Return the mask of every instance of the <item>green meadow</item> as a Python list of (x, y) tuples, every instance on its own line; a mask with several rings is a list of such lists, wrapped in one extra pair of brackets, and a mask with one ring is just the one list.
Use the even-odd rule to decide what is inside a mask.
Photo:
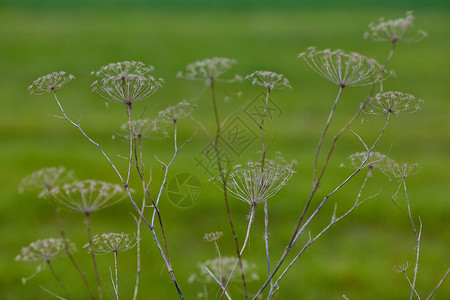
[[(111, 62), (134, 60), (155, 66), (155, 76), (164, 78), (164, 86), (148, 99), (133, 105), (133, 117), (155, 117), (159, 111), (185, 99), (198, 107), (192, 115), (213, 133), (215, 125), (209, 91), (203, 82), (185, 80), (176, 76), (189, 63), (211, 57), (230, 57), (239, 62), (223, 77), (244, 76), (256, 70), (270, 70), (285, 75), (293, 88), (289, 90), (274, 90), (270, 97), (278, 109), (267, 121), (265, 136), (274, 141), (267, 155), (272, 159), (279, 150), (287, 161), (297, 160), (296, 172), (287, 185), (269, 202), (272, 264), (277, 261), (289, 241), (311, 189), (315, 150), (339, 87), (315, 74), (297, 55), (311, 46), (357, 52), (384, 63), (391, 45), (363, 39), (369, 23), (381, 17), (397, 19), (413, 8), (416, 19), (412, 32), (422, 29), (429, 33), (427, 38), (416, 44), (399, 42), (389, 68), (396, 72), (383, 83), (383, 91), (396, 90), (412, 94), (424, 100), (422, 111), (394, 117), (376, 150), (398, 161), (419, 163), (421, 170), (406, 181), (413, 215), (423, 223), (417, 286), (425, 299), (449, 268), (450, 238), (450, 100), (449, 76), (450, 64), (450, 6), (441, 0), (432, 8), (415, 1), (400, 1), (398, 5), (382, 6), (371, 0), (367, 5), (344, 6), (296, 5), (291, 0), (276, 7), (265, 1), (259, 6), (232, 0), (229, 9), (221, 9), (225, 4), (219, 1), (218, 7), (202, 7), (201, 1), (194, 1), (192, 7), (173, 1), (147, 6), (139, 1), (134, 9), (115, 2), (111, 8), (102, 0), (94, 7), (56, 3), (51, 2), (5, 1), (0, 10), (0, 224), (0, 299), (52, 299), (40, 286), (60, 295), (65, 295), (47, 268), (22, 285), (22, 278), (34, 274), (37, 264), (14, 261), (21, 248), (38, 239), (57, 237), (59, 232), (52, 206), (32, 192), (19, 193), (17, 188), (22, 178), (41, 168), (63, 166), (74, 171), (77, 178), (119, 182), (111, 167), (95, 146), (86, 141), (74, 126), (55, 116), (60, 113), (51, 95), (28, 96), (27, 87), (40, 76), (62, 70), (77, 77), (57, 92), (68, 116), (81, 123), (82, 128), (103, 147), (122, 172), (126, 172), (128, 141), (120, 136), (121, 124), (126, 122), (125, 106), (108, 102), (91, 91), (91, 72)], [(410, 288), (403, 274), (394, 272), (392, 267), (415, 260), (415, 238), (408, 219), (391, 201), (399, 183), (376, 171), (362, 197), (376, 195), (331, 229), (312, 245), (280, 283), (279, 299), (342, 299), (343, 293), (350, 299), (409, 299)], [(216, 257), (214, 246), (202, 240), (204, 232), (222, 231), (225, 235), (219, 241), (223, 256), (233, 256), (235, 252), (222, 194), (209, 180), (210, 175), (200, 162), (210, 139), (195, 121), (186, 118), (180, 122), (179, 142), (195, 136), (181, 151), (169, 173), (169, 180), (179, 173), (189, 172), (201, 180), (201, 196), (194, 206), (183, 208), (173, 205), (165, 192), (160, 207), (175, 273), (186, 299), (197, 299), (203, 284), (188, 281), (200, 262)], [(176, 292), (148, 228), (143, 227), (142, 274), (139, 299), (177, 299)], [(220, 118), (239, 119), (254, 133), (258, 133), (258, 126), (247, 113), (263, 91), (245, 81), (219, 84), (217, 88)], [(339, 166), (353, 153), (365, 150), (355, 134), (347, 131), (339, 141), (312, 207), (351, 173), (351, 169)], [(105, 232), (135, 232), (134, 210), (128, 200), (92, 214), (92, 230), (95, 235)], [(330, 127), (319, 162), (323, 163), (332, 138), (356, 112), (369, 93), (370, 87), (351, 87), (345, 89)], [(243, 257), (255, 266), (260, 279), (247, 283), (250, 293), (257, 291), (267, 276), (264, 247), (264, 217), (262, 206), (257, 212), (250, 242)], [(336, 204), (338, 214), (352, 206), (363, 179), (360, 174), (331, 198), (309, 229), (312, 236), (329, 223)], [(75, 256), (88, 274), (91, 285), (95, 282), (90, 256), (83, 247), (87, 240), (83, 216), (62, 211), (66, 232), (78, 249)], [(147, 174), (152, 176), (151, 190), (158, 189), (164, 173), (158, 160), (167, 161), (173, 154), (172, 140), (145, 141)], [(132, 250), (119, 256), (120, 298), (131, 299), (135, 278), (135, 254)], [(77, 299), (88, 299), (82, 280), (66, 258), (53, 261), (57, 272)], [(364, 116), (365, 122), (357, 121), (351, 128), (368, 143), (372, 143), (384, 125), (384, 117)], [(261, 146), (256, 138), (241, 151), (223, 144), (233, 165), (255, 158)], [(248, 204), (230, 198), (233, 219), (242, 244), (247, 224)], [(102, 279), (110, 286), (109, 267), (115, 263), (112, 254), (98, 257)], [(450, 299), (450, 283), (448, 278), (433, 299)], [(242, 299), (241, 284), (238, 280), (229, 289), (236, 299)], [(208, 284), (209, 299), (219, 298), (217, 285)], [(306, 232), (290, 254), (300, 250), (309, 237)], [(140, 187), (136, 173), (132, 178), (139, 199)], [(399, 195), (398, 203), (403, 206), (405, 199)], [(413, 267), (406, 272), (412, 277)], [(105, 300), (110, 297), (104, 288)]]

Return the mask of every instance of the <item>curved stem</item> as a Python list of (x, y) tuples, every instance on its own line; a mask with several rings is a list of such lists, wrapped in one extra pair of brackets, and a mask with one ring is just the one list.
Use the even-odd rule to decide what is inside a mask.
[[(228, 219), (233, 236), (235, 244), (235, 248), (238, 258), (239, 265), (240, 267), (245, 299), (247, 299), (247, 289), (246, 284), (241, 258), (239, 245), (235, 229), (233, 223), (229, 206), (228, 196), (227, 191), (227, 187), (226, 176), (224, 176), (223, 167), (222, 169), (220, 154), (218, 145), (218, 141), (221, 133), (221, 129), (216, 100), (215, 96), (214, 77), (210, 77), (209, 81), (211, 89), (211, 94), (216, 124), (216, 133), (215, 137), (213, 141), (213, 146), (215, 150), (219, 173), (223, 184), (223, 188), (224, 198)], [(222, 299), (226, 290), (221, 293), (220, 299)]]
[(92, 259), (96, 277), (97, 287), (99, 295), (99, 299), (101, 300), (103, 298), (101, 288), (99, 275), (94, 252), (92, 242), (91, 230), (90, 221), (90, 214), (88, 213), (85, 214), (85, 219), (87, 228), (89, 244), (89, 251), (91, 254)]
[[(242, 255), (245, 249), (249, 239), (251, 228), (254, 218), (255, 215), (256, 205), (251, 205), (251, 210), (249, 216), (249, 220), (247, 228), (246, 234), (239, 256), (243, 256)], [(238, 264), (240, 260), (238, 259), (237, 259), (234, 265), (227, 281), (224, 287), (223, 288), (223, 293), (226, 291), (230, 283)]]
[(315, 187), (317, 183), (316, 180), (316, 175), (319, 155), (324, 138), (326, 134), (332, 118), (336, 109), (337, 104), (341, 97), (344, 86), (340, 86), (337, 97), (336, 97), (326, 123), (325, 127), (323, 131), (317, 147), (315, 159), (313, 175), (313, 187)]
[[(68, 244), (68, 240), (67, 240), (63, 224), (59, 213), (59, 209), (55, 202), (53, 197), (51, 193), (48, 193), (50, 200), (51, 204), (54, 206), (55, 210), (55, 214), (60, 231), (60, 235), (61, 235), (63, 241), (64, 249), (72, 264), (76, 269), (81, 276), (91, 298), (93, 300), (95, 299), (91, 288), (87, 280), (87, 278), (84, 272), (81, 268), (77, 263), (70, 250)], [(47, 187), (48, 191), (50, 191), (50, 187)]]
[(71, 299), (75, 299), (67, 289), (57, 274), (52, 265), (50, 261), (51, 260), (46, 260), (46, 262), (50, 269), (53, 275), (56, 279), (60, 285), (67, 294)]
[[(260, 289), (256, 294), (253, 299), (257, 299), (267, 286), (272, 279), (275, 274), (279, 269), (296, 241), (300, 235), (311, 221), (317, 214), (321, 209), (328, 199), (336, 193), (340, 189), (346, 184), (358, 173), (359, 173), (366, 163), (373, 149), (378, 143), (385, 132), (389, 123), (391, 115), (388, 114), (385, 124), (381, 132), (371, 147), (367, 149), (367, 154), (364, 160), (358, 168), (349, 176), (342, 182), (330, 193), (325, 197), (316, 209), (307, 220), (301, 227), (298, 224), (298, 229), (283, 253), (273, 271)], [(304, 215), (302, 213), (302, 218)]]
[[(139, 215), (152, 232), (155, 241), (168, 269), (170, 275), (179, 295), (181, 299), (184, 299), (169, 263), (161, 246), (157, 240), (156, 232), (154, 232), (154, 228), (145, 217), (142, 212), (137, 205), (132, 195), (128, 185), (124, 180), (121, 174), (115, 165), (101, 147), (101, 146), (89, 137), (83, 130), (80, 125), (80, 123), (76, 123), (69, 118), (66, 114), (56, 95), (55, 91), (53, 89), (53, 94), (56, 101), (63, 115), (62, 118), (66, 120), (77, 128), (88, 141), (95, 145), (110, 164), (119, 178), (122, 183), (131, 202), (134, 208)], [(161, 225), (162, 227), (162, 222), (161, 217), (157, 208), (156, 208), (158, 216)]]

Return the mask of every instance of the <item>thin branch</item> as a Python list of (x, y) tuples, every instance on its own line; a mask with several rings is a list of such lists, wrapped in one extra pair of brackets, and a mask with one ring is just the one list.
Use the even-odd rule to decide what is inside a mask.
[(431, 299), (436, 292), (440, 287), (449, 274), (450, 272), (450, 268), (448, 268), (446, 272), (435, 288), (426, 299), (427, 300)]

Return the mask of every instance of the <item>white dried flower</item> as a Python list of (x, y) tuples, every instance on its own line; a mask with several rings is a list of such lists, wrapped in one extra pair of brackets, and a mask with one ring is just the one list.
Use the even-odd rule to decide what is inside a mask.
[(197, 61), (186, 66), (186, 74), (180, 71), (176, 76), (190, 80), (195, 80), (204, 81), (207, 85), (211, 85), (211, 81), (217, 80), (226, 81), (232, 81), (241, 80), (241, 77), (237, 75), (231, 80), (224, 80), (219, 77), (227, 71), (234, 65), (238, 62), (234, 59), (224, 58), (215, 57), (210, 59), (205, 59), (201, 61)]
[(404, 180), (406, 177), (411, 176), (417, 173), (420, 169), (418, 168), (418, 164), (414, 163), (398, 163), (394, 161), (391, 161), (391, 162), (382, 168), (383, 173), (389, 177), (391, 177), (396, 178), (400, 180)]
[[(364, 163), (362, 167), (363, 168), (367, 167), (371, 169), (378, 168), (382, 168), (384, 165), (392, 163), (392, 160), (385, 155), (378, 152), (372, 152), (368, 155), (367, 156), (367, 152), (358, 152), (353, 154), (352, 154), (347, 158), (350, 163), (351, 168), (352, 167), (357, 168), (361, 167), (361, 164)], [(342, 164), (341, 167), (345, 166), (345, 164)]]
[(385, 115), (392, 114), (396, 116), (400, 113), (413, 113), (421, 109), (421, 105), (423, 104), (423, 100), (416, 97), (410, 94), (403, 93), (396, 91), (390, 91), (383, 93), (379, 93), (370, 99), (370, 104), (365, 108), (364, 112), (368, 114), (379, 115)]
[(188, 102), (184, 100), (175, 105), (167, 107), (166, 109), (159, 112), (158, 116), (158, 120), (162, 123), (172, 124), (176, 122), (176, 121), (186, 117), (190, 115), (196, 107), (195, 105), (192, 105)]
[(53, 188), (57, 185), (70, 181), (74, 179), (73, 171), (68, 171), (63, 167), (52, 167), (48, 168), (44, 168), (32, 173), (28, 176), (24, 177), (19, 185), (19, 192), (21, 193), (28, 190), (36, 189), (40, 191), (39, 197), (43, 197), (47, 195), (49, 190)]
[(348, 54), (340, 50), (336, 50), (332, 51), (328, 49), (319, 51), (314, 47), (310, 47), (306, 51), (299, 54), (298, 56), (304, 59), (309, 66), (321, 76), (329, 80), (342, 87), (355, 86), (363, 86), (372, 84), (383, 80), (391, 75), (386, 72), (385, 68), (376, 61), (354, 52)]
[(109, 101), (121, 103), (125, 104), (131, 107), (133, 103), (146, 99), (162, 86), (163, 79), (158, 79), (148, 74), (154, 70), (153, 66), (147, 66), (141, 62), (131, 61), (125, 61), (110, 64), (102, 67), (96, 72), (90, 73), (99, 79), (92, 83), (92, 91), (96, 92)]
[(98, 210), (112, 205), (124, 199), (127, 195), (123, 187), (120, 185), (94, 180), (85, 180), (81, 181), (76, 181), (72, 183), (56, 187), (49, 192), (61, 207), (70, 211), (82, 213), (87, 215)]
[[(131, 127), (133, 138), (147, 138), (155, 140), (166, 138), (168, 134), (164, 129), (160, 121), (156, 118), (157, 119), (143, 119), (131, 121)], [(130, 121), (121, 126), (122, 132), (120, 136), (130, 139)]]
[(391, 41), (394, 45), (397, 41), (401, 40), (405, 42), (412, 43), (420, 41), (426, 37), (427, 37), (427, 33), (425, 31), (421, 30), (418, 31), (415, 36), (407, 37), (405, 39), (405, 34), (409, 27), (413, 26), (414, 17), (411, 11), (409, 11), (404, 18), (401, 18), (393, 20), (389, 20), (385, 21), (384, 18), (380, 18), (377, 24), (373, 23), (369, 24), (369, 32), (366, 32), (364, 35), (366, 39), (370, 38), (371, 39), (378, 42)]
[[(92, 240), (92, 248), (95, 254), (100, 255), (111, 253), (125, 252), (131, 249), (135, 246), (135, 236), (130, 236), (129, 234), (121, 233), (104, 233), (101, 235), (95, 235)], [(90, 243), (86, 243), (83, 248), (90, 248)]]
[[(64, 243), (63, 239), (59, 238), (48, 238), (43, 240), (38, 240), (21, 249), (21, 253), (16, 256), (15, 260), (18, 261), (30, 262), (41, 261), (47, 262), (52, 259), (65, 256), (67, 254), (64, 250)], [(76, 251), (75, 245), (66, 240), (70, 252), (72, 253)]]
[[(189, 279), (189, 282), (198, 281), (204, 283), (210, 283), (215, 281), (211, 276), (206, 270), (205, 267), (209, 269), (215, 277), (223, 283), (227, 281), (233, 269), (236, 262), (237, 257), (224, 257), (213, 259), (197, 264), (198, 269), (198, 273), (192, 274)], [(255, 264), (249, 264), (246, 259), (241, 259), (243, 271), (246, 273), (246, 280), (250, 281), (260, 279), (256, 271), (257, 267)], [(234, 272), (233, 276), (232, 281), (239, 280), (236, 275), (239, 272)]]
[(223, 233), (219, 231), (215, 232), (207, 233), (205, 233), (203, 239), (209, 242), (215, 242), (223, 236)]
[[(226, 173), (226, 182), (228, 191), (232, 196), (253, 206), (255, 206), (263, 201), (268, 199), (275, 195), (282, 187), (286, 185), (289, 180), (295, 172), (292, 168), (292, 164), (287, 165), (274, 161), (269, 160), (265, 162), (263, 169), (260, 162), (248, 162), (246, 166), (236, 165), (231, 172)], [(216, 179), (223, 184), (222, 178), (212, 178), (211, 180), (215, 185), (221, 189), (224, 187), (216, 183)]]
[(63, 71), (58, 72), (54, 72), (40, 77), (33, 82), (28, 88), (29, 93), (38, 95), (43, 94), (47, 92), (51, 92), (62, 87), (62, 86), (70, 81), (75, 78), (72, 74), (67, 74)]
[(250, 80), (253, 85), (259, 85), (271, 90), (274, 89), (292, 88), (289, 83), (288, 79), (283, 76), (282, 74), (278, 74), (270, 71), (255, 71), (255, 72), (247, 76), (244, 78)]

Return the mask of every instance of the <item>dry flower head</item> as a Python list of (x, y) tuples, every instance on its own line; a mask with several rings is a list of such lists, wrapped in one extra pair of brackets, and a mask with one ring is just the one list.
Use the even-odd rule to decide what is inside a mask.
[(413, 26), (414, 17), (411, 11), (409, 11), (404, 18), (401, 18), (393, 20), (389, 20), (385, 21), (384, 18), (380, 18), (377, 24), (371, 23), (369, 25), (369, 31), (365, 32), (364, 36), (367, 40), (369, 38), (375, 41), (380, 42), (389, 41), (395, 44), (397, 41), (401, 40), (405, 42), (412, 43), (420, 41), (426, 37), (427, 37), (427, 33), (422, 30), (418, 30), (415, 36), (407, 37), (405, 38), (406, 31)]
[(177, 77), (184, 78), (189, 80), (193, 80), (204, 81), (208, 85), (210, 85), (212, 80), (227, 81), (240, 81), (241, 77), (237, 75), (232, 79), (228, 80), (224, 80), (219, 77), (233, 67), (237, 62), (235, 59), (223, 58), (215, 57), (210, 59), (206, 59), (189, 64), (186, 67), (186, 74), (181, 71), (177, 74)]
[[(100, 255), (111, 253), (125, 252), (134, 247), (136, 243), (135, 242), (135, 236), (130, 236), (129, 234), (121, 233), (104, 233), (100, 235), (95, 235), (92, 240), (92, 247), (95, 254)], [(83, 246), (83, 248), (90, 248), (90, 244), (88, 243)]]
[(421, 105), (423, 104), (423, 100), (415, 97), (413, 95), (396, 91), (391, 91), (383, 93), (379, 93), (370, 99), (370, 104), (365, 108), (364, 112), (368, 114), (379, 115), (385, 115), (392, 114), (397, 116), (401, 113), (413, 113), (421, 109)]
[(383, 80), (391, 75), (386, 72), (385, 68), (376, 61), (354, 52), (348, 54), (340, 50), (334, 50), (334, 51), (327, 49), (319, 51), (314, 47), (310, 47), (306, 51), (299, 54), (298, 57), (303, 58), (309, 66), (321, 76), (329, 80), (342, 87), (353, 86), (363, 86), (372, 84)]
[(73, 171), (68, 171), (63, 167), (52, 167), (48, 168), (44, 168), (34, 172), (27, 176), (23, 178), (19, 186), (19, 192), (21, 193), (27, 190), (35, 189), (40, 190), (39, 197), (43, 197), (47, 195), (49, 190), (50, 190), (58, 185), (65, 183), (74, 179)]
[(65, 84), (69, 82), (76, 77), (70, 74), (66, 74), (63, 70), (59, 72), (54, 72), (40, 77), (33, 82), (28, 88), (29, 93), (38, 95), (53, 91), (60, 88)]
[[(48, 239), (38, 240), (31, 243), (27, 246), (22, 248), (20, 254), (16, 256), (15, 260), (18, 261), (31, 262), (42, 261), (47, 262), (52, 259), (61, 257), (65, 256), (66, 252), (64, 250), (64, 243), (63, 239), (59, 238), (46, 238)], [(73, 243), (67, 242), (67, 244), (71, 253), (75, 252), (76, 248)]]
[(246, 76), (245, 79), (246, 79), (250, 80), (253, 85), (257, 85), (262, 86), (270, 90), (275, 89), (292, 88), (289, 83), (288, 79), (283, 76), (282, 74), (278, 74), (270, 71), (255, 71), (255, 72)]
[(123, 187), (119, 185), (101, 181), (93, 180), (84, 180), (62, 185), (61, 187), (57, 186), (49, 192), (54, 198), (59, 206), (70, 211), (82, 213), (87, 215), (93, 212), (110, 206), (122, 200), (126, 197), (126, 193)]
[(112, 63), (102, 67), (98, 71), (90, 73), (97, 78), (92, 84), (92, 90), (100, 95), (104, 98), (109, 101), (121, 103), (131, 106), (134, 103), (146, 99), (162, 86), (163, 79), (159, 78), (155, 78), (149, 74), (154, 70), (153, 66), (147, 66), (141, 62), (131, 61), (124, 61), (122, 62)]

